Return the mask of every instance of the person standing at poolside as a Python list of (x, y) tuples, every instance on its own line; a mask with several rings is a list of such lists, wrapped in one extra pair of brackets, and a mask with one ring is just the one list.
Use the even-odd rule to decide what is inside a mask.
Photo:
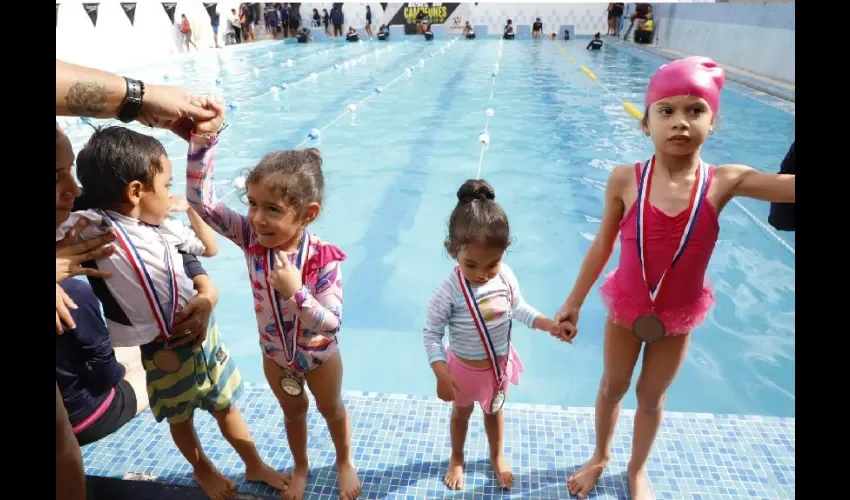
[(603, 215), (598, 232), (583, 261), (576, 283), (555, 318), (564, 331), (575, 332), (581, 306), (611, 257), (619, 232), (620, 264), (605, 280), (600, 291), (609, 311), (604, 334), (603, 373), (595, 405), (596, 446), (592, 458), (567, 481), (570, 493), (586, 499), (610, 460), (610, 448), (622, 398), (630, 386), (637, 359), (643, 350), (643, 362), (636, 386), (637, 407), (628, 476), (632, 499), (647, 500), (654, 498), (645, 467), (662, 420), (665, 395), (684, 361), (692, 331), (703, 323), (714, 302), (713, 292), (704, 279), (719, 233), (719, 212), (735, 197), (746, 197), (771, 202), (795, 202), (795, 175), (768, 174), (740, 164), (710, 165), (701, 159), (702, 144), (713, 133), (726, 74), (714, 61), (705, 57), (688, 57), (662, 65), (648, 81), (642, 127), (656, 149), (652, 157), (644, 162), (617, 166), (611, 173), (606, 189)]

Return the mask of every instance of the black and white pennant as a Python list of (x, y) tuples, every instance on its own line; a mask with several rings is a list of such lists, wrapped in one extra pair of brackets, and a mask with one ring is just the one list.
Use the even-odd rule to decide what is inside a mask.
[(99, 3), (82, 3), (83, 6), (91, 20), (94, 26), (96, 27), (96, 25), (98, 14)]
[(131, 3), (127, 2), (122, 2), (121, 5), (124, 11), (131, 23), (131, 25), (134, 25), (134, 19), (136, 7), (137, 4), (135, 2)]
[(176, 2), (169, 2), (167, 3), (163, 2), (162, 5), (166, 12), (173, 25), (175, 18)]

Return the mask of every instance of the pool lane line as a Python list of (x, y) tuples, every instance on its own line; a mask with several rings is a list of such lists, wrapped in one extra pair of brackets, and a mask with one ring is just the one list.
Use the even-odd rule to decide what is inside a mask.
[[(774, 230), (769, 226), (763, 222), (736, 199), (732, 198), (731, 202), (737, 207), (753, 222), (761, 229), (776, 240), (781, 246), (795, 256), (795, 247), (790, 244), (786, 241)], [(639, 121), (643, 120), (644, 114), (631, 103), (623, 101), (623, 107), (631, 116)], [(619, 100), (604, 83), (593, 78), (598, 83), (615, 99)], [(581, 66), (586, 75), (590, 70), (585, 71), (585, 66)]]
[[(401, 54), (401, 58), (388, 65), (395, 66), (409, 57), (416, 57), (424, 51), (426, 47), (422, 47), (417, 51), (411, 49), (409, 54)], [(344, 105), (346, 100), (342, 98), (341, 102), (335, 102), (325, 107), (319, 114), (326, 113), (329, 109)], [(227, 183), (231, 183), (234, 179), (228, 179), (224, 180), (219, 180), (214, 183), (218, 185)], [(186, 184), (185, 180), (183, 181), (177, 181), (173, 183), (173, 186), (182, 186)], [(233, 189), (225, 195), (219, 198), (223, 199), (237, 191), (239, 189)], [(399, 44), (399, 46), (403, 46), (407, 43), (403, 44)]]
[[(484, 154), (489, 148), (489, 122), (491, 115), (485, 111), (486, 118), (482, 135), (487, 134), (487, 141), (481, 141), (481, 145), (476, 176), (476, 180), (480, 180), (483, 163)], [(500, 39), (499, 47), (496, 60), (492, 74), (488, 104), (488, 112), (491, 107), (494, 93), (494, 86), (499, 70), (500, 70), (499, 65), (503, 53), (502, 48), (502, 40)]]
[[(344, 111), (324, 126), (318, 129), (321, 133), (344, 117), (350, 113), (355, 113), (359, 107), (375, 97), (381, 94), (408, 74), (408, 71), (413, 72), (412, 66), (407, 66), (402, 73), (383, 86), (379, 87), (355, 104), (353, 109), (346, 105)], [(434, 57), (439, 53), (445, 53), (446, 49), (450, 48), (455, 45), (456, 39), (448, 42), (435, 51), (430, 54), (425, 58), (419, 59), (426, 62)], [(293, 148), (298, 149), (315, 138), (309, 136)]]

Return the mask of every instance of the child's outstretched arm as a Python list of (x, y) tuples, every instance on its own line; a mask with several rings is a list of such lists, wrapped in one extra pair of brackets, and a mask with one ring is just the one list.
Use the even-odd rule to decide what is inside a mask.
[(244, 249), (248, 247), (250, 239), (250, 229), (246, 217), (229, 207), (216, 197), (214, 181), (214, 164), (213, 160), (219, 138), (218, 134), (225, 116), (223, 104), (209, 97), (207, 105), (218, 113), (215, 119), (197, 123), (189, 141), (189, 148), (187, 158), (187, 174), (186, 199), (202, 220), (220, 234)]
[(194, 208), (190, 207), (188, 208), (187, 213), (193, 231), (204, 245), (205, 250), (202, 256), (207, 257), (212, 257), (218, 254), (218, 248), (215, 231), (208, 225)]
[(186, 212), (190, 222), (191, 228), (187, 228), (181, 223), (175, 219), (167, 218), (159, 228), (172, 231), (182, 242), (178, 247), (178, 249), (192, 255), (211, 257), (217, 255), (218, 247), (215, 233), (210, 226), (206, 224), (197, 212), (190, 206), (184, 196), (172, 196), (170, 212)]
[(556, 326), (552, 319), (547, 317), (527, 302), (525, 300), (522, 294), (516, 277), (512, 270), (507, 266), (503, 264), (502, 268), (505, 276), (511, 289), (512, 302), (511, 307), (513, 314), (513, 318), (531, 328), (538, 330), (545, 331), (557, 336), (558, 334)]
[(578, 317), (578, 312), (594, 284), (598, 279), (611, 255), (619, 232), (619, 225), (625, 212), (623, 195), (634, 174), (634, 167), (630, 165), (621, 165), (614, 169), (610, 176), (606, 187), (603, 217), (598, 231), (590, 248), (586, 254), (581, 266), (577, 279), (569, 295), (564, 304), (555, 316), (555, 323), (568, 322), (571, 326), (570, 339), (575, 336)]
[(722, 180), (727, 194), (723, 204), (733, 197), (740, 196), (752, 198), (764, 201), (780, 203), (790, 203), (795, 202), (795, 175), (789, 174), (778, 174), (762, 172), (744, 165), (731, 164), (719, 166), (715, 169), (715, 177)]

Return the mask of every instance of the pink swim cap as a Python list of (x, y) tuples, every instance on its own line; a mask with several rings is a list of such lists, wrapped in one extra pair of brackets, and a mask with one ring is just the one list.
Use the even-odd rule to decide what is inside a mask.
[(715, 115), (718, 111), (720, 96), (720, 92), (725, 82), (725, 72), (711, 58), (699, 56), (693, 56), (673, 61), (660, 67), (650, 79), (645, 98), (645, 108), (648, 109), (651, 104), (661, 99), (669, 97), (687, 95), (699, 97), (706, 100)]

